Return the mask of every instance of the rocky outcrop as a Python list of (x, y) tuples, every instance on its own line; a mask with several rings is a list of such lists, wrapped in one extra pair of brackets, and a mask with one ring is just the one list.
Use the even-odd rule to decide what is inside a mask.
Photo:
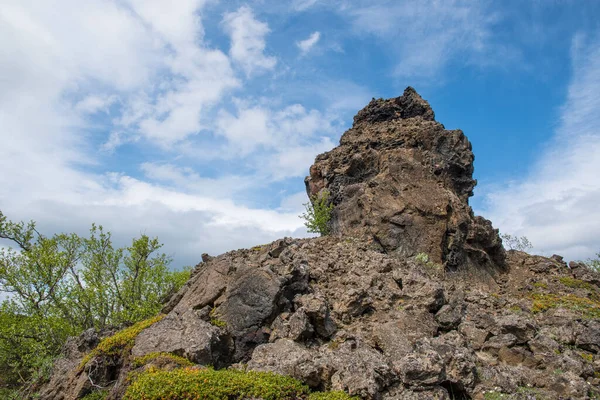
[(426, 252), (434, 263), (442, 263), (449, 269), (476, 267), (502, 268), (504, 264), (504, 252), (498, 234), (486, 219), (474, 216), (467, 202), (477, 182), (472, 178), (474, 156), (469, 142), (461, 130), (446, 131), (443, 125), (435, 121), (433, 110), (410, 86), (401, 97), (387, 100), (375, 99), (355, 116), (353, 127), (343, 134), (338, 147), (317, 157), (305, 182), (309, 197), (314, 198), (327, 190), (335, 206), (331, 226), (332, 232), (341, 236), (364, 237), (374, 240), (387, 252), (407, 257)]
[(333, 236), (309, 239), (285, 238), (269, 244), (215, 256), (203, 255), (189, 282), (163, 307), (165, 317), (140, 333), (133, 344), (115, 359), (94, 357), (82, 366), (83, 357), (99, 338), (92, 336), (77, 348), (71, 341), (65, 358), (57, 363), (52, 380), (42, 392), (42, 399), (78, 399), (96, 389), (90, 382), (109, 389), (108, 399), (120, 399), (131, 379), (141, 368), (133, 363), (134, 358), (162, 351), (182, 356), (199, 365), (275, 372), (295, 377), (315, 390), (341, 390), (366, 399), (585, 399), (600, 395), (600, 275), (575, 262), (568, 267), (559, 256), (547, 258), (514, 251), (505, 253), (489, 221), (474, 216), (466, 201), (474, 187), (471, 146), (461, 131), (445, 131), (426, 102), (410, 88), (398, 99), (373, 101), (356, 116), (354, 126), (343, 136), (340, 147), (318, 157), (306, 185), (311, 196), (329, 189), (334, 203)]

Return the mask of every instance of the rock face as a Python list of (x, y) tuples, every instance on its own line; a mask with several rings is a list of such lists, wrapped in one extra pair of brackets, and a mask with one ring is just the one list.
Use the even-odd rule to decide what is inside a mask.
[(467, 202), (477, 182), (472, 178), (474, 157), (469, 141), (460, 130), (447, 131), (442, 124), (435, 121), (433, 110), (410, 86), (400, 98), (373, 100), (355, 116), (353, 126), (341, 138), (340, 145), (331, 151), (318, 156), (305, 181), (308, 195), (312, 198), (328, 191), (335, 206), (331, 223), (332, 232), (339, 235), (371, 238), (387, 252), (407, 257), (426, 252), (434, 263), (442, 263), (449, 269), (470, 266), (504, 267), (504, 252), (498, 234), (487, 220), (474, 216)]
[[(68, 344), (66, 356), (56, 364), (54, 376), (42, 392), (42, 399), (79, 399), (96, 389), (90, 382), (109, 388), (108, 399), (120, 399), (128, 385), (133, 358), (156, 352), (171, 352), (200, 365), (267, 371), (291, 375), (317, 390), (341, 390), (366, 399), (585, 399), (600, 395), (600, 275), (575, 262), (569, 267), (557, 256), (546, 258), (513, 251), (505, 253), (489, 221), (474, 216), (467, 202), (474, 186), (471, 145), (460, 131), (444, 131), (427, 103), (410, 88), (398, 99), (373, 101), (356, 116), (353, 128), (344, 134), (339, 148), (318, 157), (306, 185), (311, 196), (328, 189), (335, 204), (332, 236), (310, 239), (282, 239), (270, 244), (211, 257), (205, 254), (187, 284), (164, 306), (165, 317), (139, 334), (133, 347), (115, 359), (92, 358), (82, 369), (81, 360), (99, 338), (92, 333)], [(429, 260), (413, 256), (417, 253), (429, 253)]]

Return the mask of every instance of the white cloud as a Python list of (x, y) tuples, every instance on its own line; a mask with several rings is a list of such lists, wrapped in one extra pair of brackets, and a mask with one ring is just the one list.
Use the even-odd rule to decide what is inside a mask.
[[(396, 53), (398, 59), (395, 70), (396, 74), (405, 77), (431, 77), (444, 68), (451, 60), (461, 57), (467, 62), (484, 62), (488, 64), (493, 60), (499, 63), (499, 57), (494, 55), (497, 48), (491, 41), (492, 29), (498, 17), (490, 8), (487, 1), (476, 2), (457, 0), (448, 1), (430, 0), (403, 0), (399, 1), (386, 1), (375, 3), (368, 1), (351, 1), (338, 4), (338, 11), (350, 19), (356, 30), (361, 34), (368, 33), (374, 35), (386, 43), (388, 50)], [(503, 48), (502, 57), (514, 56), (508, 49)]]
[(315, 5), (319, 0), (293, 0), (292, 3), (292, 8), (296, 10), (297, 11), (303, 11)]
[(320, 39), (321, 35), (319, 31), (316, 31), (311, 34), (307, 39), (300, 41), (296, 42), (297, 47), (300, 49), (302, 55), (306, 55), (318, 42)]
[[(193, 171), (167, 162), (147, 161), (170, 156), (147, 145), (147, 141), (168, 146), (183, 142), (209, 124), (207, 112), (222, 100), (228, 91), (241, 85), (226, 54), (204, 44), (201, 19), (203, 1), (182, 1), (165, 6), (162, 1), (87, 1), (63, 0), (45, 3), (5, 0), (0, 7), (0, 137), (0, 204), (3, 212), (13, 220), (36, 220), (44, 233), (74, 231), (84, 235), (92, 222), (100, 223), (113, 232), (120, 246), (141, 232), (159, 236), (168, 252), (177, 251), (178, 262), (195, 263), (202, 252), (218, 253), (233, 248), (267, 242), (285, 235), (306, 234), (296, 214), (242, 206), (229, 197), (253, 184), (252, 178), (232, 176), (204, 177)], [(98, 155), (98, 147), (108, 152), (116, 152), (122, 144), (135, 142), (137, 148), (110, 155), (111, 164), (101, 164), (107, 155)], [(132, 177), (138, 163), (142, 163), (145, 181)], [(110, 112), (108, 117), (96, 118), (89, 115)], [(98, 128), (106, 119), (108, 125)]]
[(234, 12), (226, 13), (223, 18), (222, 23), (225, 30), (230, 36), (231, 41), (230, 54), (231, 58), (243, 69), (248, 76), (273, 69), (278, 61), (275, 57), (265, 55), (264, 52), (266, 46), (265, 37), (270, 31), (267, 24), (256, 19), (252, 10), (247, 6), (243, 6)]
[(584, 44), (578, 35), (573, 42), (573, 77), (569, 87), (567, 98), (561, 112), (560, 122), (553, 141), (542, 151), (538, 162), (529, 175), (521, 181), (513, 182), (502, 188), (484, 188), (486, 195), (486, 208), (483, 212), (502, 232), (527, 236), (534, 245), (534, 251), (549, 255), (556, 253), (572, 259), (584, 259), (591, 256), (600, 249), (600, 180), (598, 176), (600, 165), (600, 96), (600, 41)]

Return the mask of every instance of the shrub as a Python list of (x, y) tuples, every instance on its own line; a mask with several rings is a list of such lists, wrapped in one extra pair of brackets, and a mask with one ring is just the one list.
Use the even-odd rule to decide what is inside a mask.
[(526, 236), (517, 237), (519, 236), (513, 236), (509, 234), (502, 234), (500, 236), (504, 244), (508, 246), (509, 250), (527, 251), (532, 249), (533, 246)]
[(327, 236), (330, 232), (330, 228), (329, 223), (331, 219), (334, 206), (330, 201), (330, 192), (324, 189), (319, 196), (312, 197), (310, 202), (304, 204), (306, 212), (299, 216), (305, 220), (305, 225), (310, 233), (318, 233), (322, 236)]
[(99, 356), (106, 356), (111, 357), (120, 355), (123, 351), (128, 350), (134, 345), (135, 339), (139, 334), (143, 330), (163, 319), (166, 315), (162, 314), (139, 322), (118, 332), (112, 336), (105, 338), (99, 343), (97, 347), (84, 357), (80, 364), (80, 367), (84, 367), (92, 358)]
[(169, 353), (163, 352), (153, 352), (143, 356), (134, 358), (132, 365), (135, 369), (143, 366), (153, 361), (163, 359), (171, 361), (182, 367), (193, 366), (194, 364), (186, 358)]
[(138, 375), (134, 382), (129, 386), (122, 400), (186, 400), (205, 399), (224, 400), (240, 398), (260, 398), (266, 400), (293, 399), (307, 396), (309, 392), (308, 387), (293, 378), (272, 373), (251, 371), (247, 372), (236, 370), (216, 370), (209, 368), (202, 369), (194, 368), (185, 368), (171, 371), (149, 370)]
[(589, 268), (594, 271), (600, 273), (600, 252), (596, 254), (596, 257), (598, 258), (592, 259), (588, 259), (585, 263), (588, 267)]

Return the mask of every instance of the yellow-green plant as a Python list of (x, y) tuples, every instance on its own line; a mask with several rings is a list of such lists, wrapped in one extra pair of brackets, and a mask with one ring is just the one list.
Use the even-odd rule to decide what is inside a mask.
[(133, 368), (138, 368), (143, 366), (151, 362), (162, 359), (174, 362), (176, 364), (182, 367), (191, 366), (195, 365), (192, 362), (185, 358), (171, 353), (163, 352), (153, 352), (142, 356), (134, 358), (132, 365)]
[(327, 190), (322, 190), (318, 196), (312, 197), (310, 202), (304, 204), (306, 212), (299, 216), (305, 220), (305, 225), (310, 233), (318, 233), (322, 236), (327, 236), (330, 232), (330, 226), (329, 224), (332, 217), (332, 211), (334, 207), (333, 203), (330, 200), (330, 192)]
[(162, 314), (151, 318), (141, 321), (110, 336), (101, 340), (97, 347), (85, 356), (81, 362), (79, 367), (84, 367), (89, 361), (95, 357), (101, 356), (105, 356), (109, 357), (121, 355), (125, 351), (130, 349), (134, 345), (135, 339), (139, 334), (143, 330), (163, 319), (166, 315)]

